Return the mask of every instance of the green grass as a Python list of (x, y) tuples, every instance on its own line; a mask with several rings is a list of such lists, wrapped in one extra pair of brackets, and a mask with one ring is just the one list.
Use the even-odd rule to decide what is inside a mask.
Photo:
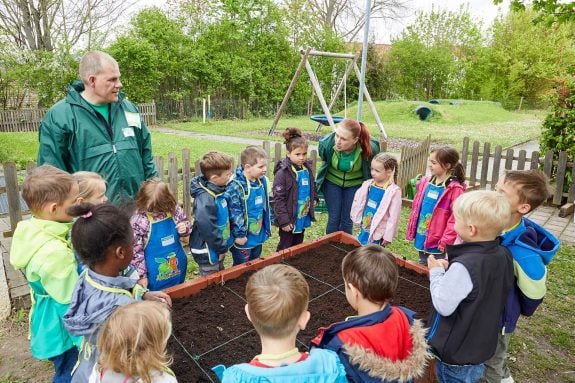
[[(431, 134), (432, 140), (460, 147), (464, 137), (468, 136), (473, 139), (507, 147), (539, 136), (541, 122), (545, 115), (545, 111), (511, 112), (504, 109), (498, 104), (491, 102), (457, 100), (460, 105), (451, 105), (446, 101), (438, 105), (414, 101), (382, 101), (374, 103), (389, 138), (400, 138), (414, 140), (420, 140)], [(257, 119), (212, 121), (206, 124), (196, 121), (181, 123), (169, 122), (162, 125), (170, 128), (211, 134), (268, 139), (267, 133), (271, 126), (273, 118)], [(309, 133), (315, 132), (317, 124), (304, 115), (297, 117), (281, 117), (275, 132), (280, 132), (290, 126), (296, 126)], [(362, 115), (372, 134), (380, 135), (370, 109), (364, 104)], [(432, 108), (433, 114), (428, 121), (420, 121), (413, 112), (416, 107), (423, 104)], [(348, 107), (347, 116), (354, 118), (357, 114), (357, 106)], [(331, 132), (329, 127), (322, 127), (320, 132), (324, 134)], [(274, 140), (281, 141), (281, 137), (275, 135)], [(335, 114), (343, 115), (343, 111)], [(521, 130), (521, 135), (516, 134)]]

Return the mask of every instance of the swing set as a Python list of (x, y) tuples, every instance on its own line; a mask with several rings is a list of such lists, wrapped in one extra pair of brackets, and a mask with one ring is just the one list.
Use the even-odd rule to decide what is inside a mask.
[[(297, 81), (305, 67), (311, 83), (313, 91), (317, 96), (324, 114), (310, 116), (310, 119), (318, 123), (316, 130), (318, 133), (322, 126), (329, 126), (335, 131), (335, 124), (340, 122), (347, 117), (347, 79), (353, 69), (358, 79), (361, 78), (360, 70), (356, 62), (358, 57), (350, 53), (342, 53), (317, 51), (307, 48), (306, 50), (300, 49), (301, 59), (280, 106), (277, 111), (270, 129), (267, 135), (272, 135), (275, 130), (283, 112), (296, 85)], [(343, 76), (331, 98), (329, 105), (327, 104), (318, 79), (309, 61), (309, 56), (338, 58), (348, 60)], [(387, 138), (387, 135), (366, 86), (364, 88), (364, 95), (383, 138)], [(336, 116), (331, 114), (331, 110), (342, 90), (344, 90), (344, 116)]]

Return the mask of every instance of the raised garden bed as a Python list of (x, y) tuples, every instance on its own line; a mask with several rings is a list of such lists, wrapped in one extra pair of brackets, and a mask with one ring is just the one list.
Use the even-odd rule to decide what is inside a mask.
[[(167, 290), (174, 300), (172, 313), (173, 321), (173, 335), (167, 347), (174, 359), (172, 368), (180, 382), (218, 382), (210, 368), (218, 364), (230, 365), (248, 361), (260, 352), (259, 337), (245, 316), (245, 284), (252, 273), (266, 265), (282, 262), (294, 266), (304, 274), (310, 286), (310, 305), (311, 319), (305, 331), (299, 333), (297, 343), (301, 350), (306, 350), (310, 341), (317, 333), (319, 327), (343, 320), (354, 313), (346, 301), (341, 273), (341, 261), (347, 252), (357, 245), (355, 238), (341, 232), (329, 235), (313, 242), (300, 245), (272, 255), (263, 260), (259, 260), (176, 286)], [(400, 282), (393, 304), (407, 307), (417, 312), (417, 317), (426, 318), (430, 308), (429, 284), (426, 268), (398, 258), (397, 262), (400, 266)]]

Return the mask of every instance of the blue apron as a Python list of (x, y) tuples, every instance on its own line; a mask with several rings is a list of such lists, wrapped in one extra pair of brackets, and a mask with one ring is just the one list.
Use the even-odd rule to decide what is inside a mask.
[(264, 178), (261, 179), (256, 187), (252, 186), (250, 181), (246, 179), (248, 191), (244, 199), (245, 205), (247, 228), (247, 242), (243, 245), (234, 244), (234, 246), (239, 249), (250, 249), (258, 246), (264, 243), (269, 237), (267, 233), (266, 223), (270, 220), (266, 219), (269, 209), (266, 183)]
[[(376, 213), (383, 198), (385, 194), (385, 189), (374, 184), (369, 186), (366, 204), (364, 208), (361, 224), (360, 231), (357, 238), (361, 245), (367, 245), (370, 234), (372, 220)], [(381, 244), (381, 239), (370, 242), (377, 244)]]
[(303, 232), (306, 228), (311, 226), (310, 207), (311, 194), (310, 177), (308, 170), (305, 167), (300, 170), (296, 170), (292, 165), (292, 170), (295, 172), (298, 186), (298, 197), (296, 209), (297, 214), (294, 227), (292, 232), (297, 234)]
[[(212, 192), (208, 191), (215, 199), (217, 210), (217, 224), (220, 235), (224, 242), (225, 242), (228, 249), (232, 246), (233, 242), (233, 237), (231, 237), (228, 205), (223, 193), (216, 195)], [(208, 260), (211, 265), (217, 264), (219, 261), (219, 257), (220, 255), (206, 244), (207, 249), (209, 254)]]
[(430, 181), (427, 185), (419, 214), (414, 242), (414, 246), (416, 250), (434, 254), (441, 254), (442, 252), (437, 248), (424, 248), (424, 244), (426, 239), (432, 215), (438, 200), (445, 190), (445, 184), (435, 185)]
[(184, 282), (187, 268), (187, 256), (179, 240), (179, 235), (176, 228), (176, 224), (170, 213), (166, 218), (159, 220), (155, 220), (149, 213), (147, 216), (150, 223), (150, 231), (144, 252), (146, 265), (148, 274), (149, 289), (153, 291), (161, 290)]

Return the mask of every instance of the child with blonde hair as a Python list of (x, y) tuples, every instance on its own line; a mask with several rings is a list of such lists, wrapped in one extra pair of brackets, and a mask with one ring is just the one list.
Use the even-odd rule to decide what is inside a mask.
[(342, 383), (347, 382), (344, 368), (333, 351), (313, 349), (309, 352), (300, 352), (296, 346), (296, 338), (299, 331), (304, 330), (310, 318), (308, 309), (309, 295), (309, 286), (302, 274), (293, 267), (282, 264), (266, 266), (251, 276), (246, 286), (246, 315), (253, 325), (261, 339), (262, 353), (254, 357), (251, 362), (235, 365), (227, 369), (220, 365), (214, 368), (223, 383), (292, 382)]
[(505, 305), (506, 298), (513, 285), (514, 276), (513, 263), (510, 251), (502, 245), (499, 235), (508, 226), (511, 215), (511, 207), (506, 197), (495, 192), (482, 190), (463, 194), (455, 201), (453, 209), (455, 222), (454, 229), (463, 242), (457, 245), (448, 245), (447, 250), (449, 261), (429, 256), (428, 261), (431, 297), (433, 306), (433, 311), (430, 317), (428, 341), (436, 360), (436, 374), (439, 382), (476, 382), (482, 377), (484, 364), (495, 352), (498, 340), (498, 322)]
[(398, 161), (392, 156), (385, 153), (378, 153), (371, 161), (371, 179), (364, 181), (355, 194), (350, 215), (353, 222), (360, 225), (360, 229), (357, 239), (363, 245), (374, 243), (386, 247), (397, 235), (397, 227), (400, 217), (402, 200), (400, 187), (396, 185), (398, 169)]
[(308, 142), (302, 135), (301, 129), (295, 128), (287, 128), (283, 134), (287, 152), (286, 158), (277, 162), (274, 170), (273, 193), (274, 203), (273, 210), (276, 221), (279, 227), (279, 241), (276, 251), (282, 250), (303, 243), (305, 229), (310, 226), (315, 219), (314, 209), (317, 198), (318, 199), (311, 161), (307, 160)]
[(458, 197), (463, 194), (466, 188), (465, 181), (465, 170), (459, 160), (459, 153), (448, 145), (432, 150), (429, 159), (429, 168), (431, 175), (421, 178), (416, 185), (416, 194), (413, 200), (411, 213), (409, 218), (406, 239), (410, 241), (413, 240), (415, 249), (419, 251), (419, 264), (427, 264), (427, 258), (431, 253), (436, 258), (445, 258), (445, 250), (447, 245), (454, 244), (457, 236), (453, 224), (453, 204)]
[(107, 187), (106, 182), (98, 173), (87, 171), (79, 171), (72, 174), (79, 187), (79, 193), (77, 203), (83, 203), (100, 204), (108, 201), (106, 194)]
[(187, 256), (179, 239), (190, 235), (191, 224), (184, 211), (177, 203), (176, 198), (170, 189), (168, 184), (158, 179), (151, 179), (144, 182), (135, 199), (136, 210), (130, 219), (134, 235), (134, 258), (131, 263), (138, 271), (140, 278), (140, 283), (153, 291), (164, 289), (175, 285), (184, 282), (187, 268)]
[(99, 335), (97, 345), (99, 352), (98, 363), (94, 367), (88, 383), (178, 383), (169, 367), (171, 360), (166, 352), (166, 346), (171, 333), (171, 322), (170, 313), (166, 305), (156, 302), (142, 301), (126, 305), (116, 310), (104, 324)]

